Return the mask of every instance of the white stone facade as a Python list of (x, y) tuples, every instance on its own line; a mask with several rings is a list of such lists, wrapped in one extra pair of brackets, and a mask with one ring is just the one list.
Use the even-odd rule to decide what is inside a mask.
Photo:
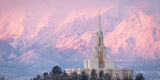
[[(98, 74), (101, 69), (102, 71), (103, 69), (104, 73), (108, 73), (112, 78), (113, 80), (117, 78), (120, 78), (121, 80), (125, 79), (129, 80), (127, 79), (133, 79), (133, 69), (115, 69), (115, 61), (113, 60), (107, 59), (106, 52), (106, 48), (103, 43), (103, 33), (100, 27), (100, 23), (99, 21), (99, 26), (96, 32), (95, 39), (95, 44), (93, 48), (92, 49), (92, 54), (91, 59), (84, 60), (84, 69), (65, 69), (66, 73), (71, 74), (73, 72), (77, 72), (79, 74), (83, 71), (84, 71), (90, 75), (91, 71), (94, 69), (96, 70), (97, 74)], [(99, 16), (99, 20), (100, 22), (100, 18)]]
[[(103, 70), (105, 72), (103, 73), (108, 73), (112, 78), (112, 80), (116, 80), (116, 78), (120, 78), (120, 80), (124, 80), (124, 79), (128, 80), (132, 80), (133, 78), (133, 69), (104, 69), (106, 68), (102, 69), (95, 69), (98, 77), (98, 72), (99, 74), (100, 70)], [(88, 74), (89, 74), (90, 77), (90, 74), (92, 70), (93, 69), (82, 69), (78, 68), (80, 69), (66, 69), (64, 70), (68, 73), (66, 74), (71, 74), (73, 72), (78, 72), (76, 73), (81, 74), (82, 71), (84, 71)]]
[(114, 60), (111, 60), (107, 59), (106, 52), (106, 48), (103, 43), (103, 33), (100, 27), (101, 26), (99, 26), (96, 32), (95, 39), (96, 43), (95, 41), (95, 45), (92, 49), (92, 55), (90, 60), (88, 59), (89, 60), (84, 60), (84, 68), (92, 69), (107, 68), (116, 68), (114, 67), (115, 63)]

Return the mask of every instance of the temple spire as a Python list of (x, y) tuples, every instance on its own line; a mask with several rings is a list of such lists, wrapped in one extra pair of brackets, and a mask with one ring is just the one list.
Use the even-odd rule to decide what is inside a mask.
[(102, 32), (100, 25), (100, 8), (98, 11), (98, 25), (97, 32)]

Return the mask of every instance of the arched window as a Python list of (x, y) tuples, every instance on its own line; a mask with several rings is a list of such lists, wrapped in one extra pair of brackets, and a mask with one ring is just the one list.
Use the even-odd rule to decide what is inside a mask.
[(99, 63), (99, 68), (103, 68), (104, 67), (103, 60), (103, 54), (100, 50), (98, 53)]

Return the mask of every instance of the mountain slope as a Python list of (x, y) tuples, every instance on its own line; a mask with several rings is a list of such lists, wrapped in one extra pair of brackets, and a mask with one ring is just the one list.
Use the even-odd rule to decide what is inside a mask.
[[(90, 9), (80, 12), (71, 12), (72, 16), (69, 12), (68, 17), (61, 22), (57, 22), (55, 14), (49, 12), (43, 15), (38, 19), (34, 19), (31, 15), (25, 14), (16, 18), (10, 20), (10, 18), (5, 21), (1, 21), (0, 32), (1, 33), (0, 38), (0, 60), (2, 64), (0, 70), (6, 75), (10, 75), (6, 77), (17, 79), (20, 79), (20, 77), (24, 78), (25, 76), (32, 77), (37, 74), (42, 74), (43, 72), (50, 71), (52, 67), (56, 65), (60, 65), (63, 69), (66, 68), (83, 68), (83, 59), (90, 58), (92, 51), (92, 47), (95, 41), (95, 32), (98, 25), (98, 18), (94, 10)], [(104, 43), (107, 48), (107, 57), (111, 59), (116, 59), (116, 68), (133, 68), (135, 73), (139, 72), (143, 73), (146, 78), (159, 78), (160, 74), (159, 62), (160, 58), (160, 31), (159, 24), (153, 21), (153, 16), (148, 15), (144, 11), (140, 9), (136, 9), (132, 11), (125, 8), (121, 8), (114, 7), (110, 8), (104, 8), (101, 14), (101, 27), (103, 31), (104, 35)], [(11, 36), (4, 37), (7, 33)], [(17, 22), (17, 26), (11, 24)], [(6, 24), (10, 24), (10, 26), (3, 25)], [(3, 16), (6, 18), (9, 16)], [(14, 36), (15, 33), (18, 36)], [(12, 27), (11, 26), (16, 26)]]

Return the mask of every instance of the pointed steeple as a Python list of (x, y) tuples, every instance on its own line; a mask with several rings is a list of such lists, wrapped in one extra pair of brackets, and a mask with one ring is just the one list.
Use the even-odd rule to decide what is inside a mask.
[(97, 32), (102, 32), (100, 25), (100, 9), (98, 12), (98, 16), (99, 20), (98, 18), (98, 25), (99, 23), (97, 30)]

